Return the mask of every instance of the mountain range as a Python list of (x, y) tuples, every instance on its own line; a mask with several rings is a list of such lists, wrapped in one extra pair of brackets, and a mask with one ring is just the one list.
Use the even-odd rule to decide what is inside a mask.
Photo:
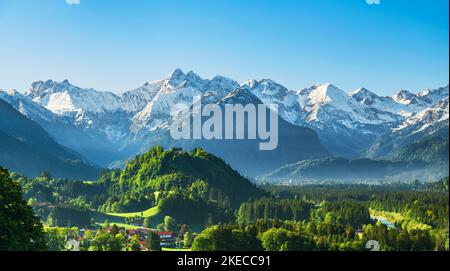
[[(205, 80), (193, 72), (185, 73), (178, 68), (165, 79), (145, 83), (139, 88), (127, 91), (120, 95), (74, 86), (67, 80), (56, 82), (51, 80), (35, 82), (24, 94), (14, 90), (0, 90), (0, 97), (28, 119), (41, 127), (54, 141), (100, 167), (120, 166), (128, 159), (156, 144), (166, 147), (202, 147), (222, 158), (244, 174), (254, 176), (270, 172), (284, 165), (307, 159), (322, 159), (328, 157), (389, 159), (395, 156), (396, 151), (412, 143), (432, 137), (448, 140), (448, 86), (432, 90), (425, 90), (416, 94), (403, 90), (391, 97), (379, 96), (363, 87), (348, 93), (331, 84), (319, 84), (300, 90), (290, 90), (272, 80), (252, 80), (242, 83), (220, 76)], [(235, 101), (245, 101), (244, 104), (277, 104), (278, 108), (280, 137), (278, 149), (271, 153), (260, 152), (252, 140), (234, 141), (202, 141), (175, 142), (168, 136), (171, 120), (170, 109), (178, 103), (192, 103), (194, 96), (201, 96), (204, 103), (223, 105)]]

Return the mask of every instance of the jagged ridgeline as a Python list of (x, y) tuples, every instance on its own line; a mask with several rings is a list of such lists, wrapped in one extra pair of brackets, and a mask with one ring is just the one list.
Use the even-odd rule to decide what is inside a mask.
[(120, 173), (119, 182), (121, 191), (133, 190), (137, 190), (145, 188), (149, 188), (156, 191), (178, 188), (183, 189), (189, 187), (193, 183), (200, 180), (205, 182), (223, 196), (229, 198), (231, 206), (238, 207), (240, 203), (249, 199), (259, 197), (265, 195), (262, 191), (219, 158), (211, 154), (200, 148), (197, 148), (190, 152), (175, 148), (169, 150), (165, 150), (161, 147), (157, 146), (127, 162), (124, 170)]

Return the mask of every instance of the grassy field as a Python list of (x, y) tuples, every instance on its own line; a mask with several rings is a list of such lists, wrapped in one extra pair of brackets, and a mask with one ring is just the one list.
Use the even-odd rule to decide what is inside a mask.
[[(141, 227), (135, 226), (122, 223), (116, 223), (112, 222), (111, 221), (110, 226), (115, 225), (119, 227), (120, 228), (125, 228), (127, 230), (133, 230), (138, 229), (143, 227)], [(95, 224), (103, 228), (106, 226), (105, 223), (97, 223)]]
[(160, 214), (160, 210), (158, 206), (157, 206), (141, 212), (122, 213), (107, 213), (107, 215), (112, 216), (125, 218), (128, 217), (145, 217), (143, 218), (149, 217), (153, 217), (159, 214)]
[[(128, 217), (145, 217), (143, 218), (158, 216), (156, 215), (160, 214), (160, 210), (158, 206), (151, 208), (144, 211), (135, 212), (125, 213), (107, 213), (107, 215), (117, 217), (127, 218)], [(158, 200), (160, 193), (159, 191), (155, 191), (154, 194), (156, 201)]]
[(155, 193), (154, 191), (155, 200), (158, 201), (160, 193), (160, 191), (156, 191)]
[(382, 211), (377, 210), (373, 209), (370, 209), (370, 215), (376, 217), (383, 217), (393, 223), (399, 222), (404, 220), (404, 216), (403, 215), (399, 213)]
[[(124, 213), (102, 213), (96, 212), (94, 217), (96, 221), (103, 225), (103, 220), (104, 222), (107, 218), (110, 222), (110, 224), (115, 224), (120, 227), (120, 225), (125, 225), (125, 218), (139, 217), (146, 218), (150, 218), (150, 223), (152, 228), (156, 228), (159, 224), (163, 222), (165, 214), (161, 210), (158, 205), (149, 209), (143, 211)], [(190, 225), (191, 229), (195, 232), (200, 233), (204, 229), (204, 225)], [(153, 193), (157, 201), (161, 192), (158, 191)], [(129, 229), (133, 229), (132, 226), (128, 226), (132, 228), (126, 228)]]
[(373, 217), (383, 217), (388, 221), (395, 224), (398, 223), (399, 225), (400, 223), (402, 228), (410, 230), (416, 230), (414, 229), (424, 230), (431, 229), (431, 226), (428, 225), (415, 220), (409, 219), (408, 219), (403, 215), (401, 213), (382, 211), (371, 209), (370, 210), (370, 215)]

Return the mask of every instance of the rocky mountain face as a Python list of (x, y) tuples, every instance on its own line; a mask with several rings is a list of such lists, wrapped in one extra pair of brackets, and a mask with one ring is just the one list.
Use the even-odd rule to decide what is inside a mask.
[[(0, 91), (0, 98), (8, 103), (25, 116), (39, 125), (58, 143), (74, 150), (92, 162), (100, 166), (104, 166), (111, 162), (111, 159), (126, 159), (128, 154), (122, 154), (123, 143), (119, 140), (123, 137), (112, 136), (115, 134), (128, 134), (128, 128), (130, 122), (126, 116), (130, 117), (130, 114), (126, 114), (122, 111), (98, 113), (92, 113), (79, 108), (72, 107), (71, 111), (59, 111), (49, 106), (44, 106), (36, 102), (31, 98), (36, 95), (28, 92), (24, 95), (14, 90), (6, 91)], [(37, 95), (34, 99), (38, 100)]]
[(166, 79), (147, 83), (137, 89), (125, 92), (121, 95), (76, 87), (66, 80), (60, 83), (51, 81), (33, 83), (31, 88), (23, 95), (18, 92), (0, 92), (0, 98), (7, 101), (26, 116), (40, 124), (61, 144), (72, 148), (97, 164), (107, 166), (117, 160), (122, 161), (146, 150), (153, 145), (159, 144), (166, 147), (181, 146), (189, 148), (200, 147), (211, 149), (245, 174), (252, 175), (273, 169), (285, 163), (307, 158), (328, 156), (329, 154), (319, 141), (316, 134), (310, 129), (292, 125), (280, 118), (281, 143), (275, 152), (259, 152), (259, 142), (255, 140), (240, 140), (236, 142), (228, 140), (199, 140), (175, 141), (170, 137), (169, 128), (172, 120), (171, 109), (178, 104), (191, 105), (195, 97), (201, 97), (204, 104), (224, 105), (234, 99), (249, 98), (252, 104), (264, 104), (250, 92), (246, 92), (247, 96), (241, 95), (244, 89), (235, 81), (219, 76), (209, 79), (203, 79), (191, 71), (186, 74), (179, 70), (175, 70)]
[[(294, 125), (286, 121), (275, 113), (273, 113), (277, 119), (277, 138), (261, 139), (258, 132), (256, 132), (256, 139), (226, 140), (225, 130), (220, 131), (220, 139), (215, 138), (207, 140), (203, 139), (185, 140), (171, 140), (167, 127), (172, 125), (171, 120), (162, 126), (153, 133), (147, 135), (143, 140), (149, 146), (164, 143), (165, 146), (189, 149), (200, 147), (213, 154), (223, 159), (234, 168), (248, 176), (253, 177), (266, 173), (288, 163), (306, 159), (319, 158), (331, 156), (324, 146), (320, 143), (316, 132), (309, 128)], [(259, 121), (260, 114), (265, 114), (265, 122), (269, 120), (270, 109), (244, 86), (238, 88), (223, 98), (213, 103), (221, 108), (222, 112), (226, 112), (226, 106), (238, 104), (242, 105), (243, 107), (252, 106), (256, 109), (255, 119)], [(261, 150), (261, 144), (272, 140), (277, 140), (277, 145), (275, 149), (270, 151)], [(246, 114), (241, 118), (235, 117), (241, 119), (242, 123), (247, 124), (254, 121)], [(249, 136), (250, 130), (247, 125), (244, 125), (243, 134)], [(202, 118), (201, 124), (204, 125), (208, 120), (208, 118)], [(236, 139), (237, 130), (233, 131), (233, 138)], [(222, 124), (226, 122), (223, 114), (221, 117)], [(259, 111), (259, 105), (263, 105), (263, 112)], [(273, 129), (268, 122), (267, 130)], [(204, 101), (204, 106), (206, 106), (206, 101)], [(188, 117), (193, 118), (192, 114)]]
[[(120, 95), (75, 86), (66, 80), (62, 82), (44, 81), (33, 83), (30, 89), (23, 94), (16, 91), (0, 91), (0, 98), (6, 101), (25, 116), (45, 129), (55, 141), (76, 151), (91, 161), (101, 166), (107, 166), (116, 161), (123, 161), (146, 149), (150, 144), (174, 145), (168, 132), (172, 118), (170, 112), (177, 104), (192, 104), (194, 97), (201, 97), (203, 103), (223, 105), (230, 100), (230, 96), (252, 96), (251, 100), (268, 105), (277, 105), (280, 122), (280, 135), (290, 135), (288, 139), (280, 139), (281, 145), (290, 146), (277, 153), (278, 157), (291, 157), (292, 159), (315, 158), (330, 154), (339, 157), (354, 158), (364, 156), (381, 157), (388, 152), (377, 150), (396, 148), (384, 138), (398, 138), (399, 143), (409, 134), (412, 141), (420, 137), (448, 127), (448, 87), (431, 90), (425, 90), (417, 94), (403, 90), (391, 97), (380, 96), (364, 88), (348, 93), (331, 84), (319, 84), (299, 91), (291, 90), (269, 79), (257, 81), (253, 80), (240, 84), (230, 79), (220, 76), (205, 80), (193, 72), (185, 73), (178, 69), (164, 79), (145, 83), (137, 89), (126, 91)], [(319, 146), (316, 151), (306, 151), (295, 146), (305, 146), (309, 143)], [(309, 136), (312, 131), (318, 138), (317, 142), (301, 133), (293, 132), (303, 128)], [(292, 154), (293, 151), (306, 153), (302, 157)], [(447, 99), (447, 110), (445, 110), (445, 99)], [(323, 151), (322, 144), (329, 152)]]
[(368, 142), (372, 142), (378, 134), (384, 133), (399, 121), (400, 117), (390, 112), (384, 111), (371, 107), (359, 102), (342, 90), (331, 84), (321, 84), (299, 91), (299, 102), (303, 110), (306, 114), (304, 118), (307, 126), (311, 127), (318, 132), (323, 143), (335, 156), (354, 157), (367, 146)]
[(202, 96), (208, 101), (213, 102), (223, 97), (235, 89), (239, 87), (238, 83), (232, 80), (218, 76), (210, 80), (200, 78), (199, 76), (192, 72), (185, 74), (180, 70), (176, 70), (165, 80), (154, 83), (158, 86), (156, 94), (141, 111), (137, 112), (132, 119), (131, 131), (136, 135), (144, 135), (150, 131), (154, 131), (171, 119), (171, 111), (172, 107), (178, 104), (184, 104), (189, 105), (193, 103), (194, 97)]
[(375, 142), (364, 154), (366, 157), (388, 159), (392, 158), (395, 153), (399, 149), (415, 142), (427, 140), (433, 138), (440, 138), (446, 140), (448, 143), (449, 134), (448, 130), (449, 126), (449, 99), (447, 95), (447, 98), (440, 100), (433, 106), (422, 111), (413, 114), (407, 118), (394, 128), (390, 132), (379, 137)]

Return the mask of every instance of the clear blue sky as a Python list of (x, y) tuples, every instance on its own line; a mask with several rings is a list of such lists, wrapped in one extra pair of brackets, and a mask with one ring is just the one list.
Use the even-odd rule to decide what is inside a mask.
[(179, 67), (186, 71), (193, 70), (203, 77), (211, 77), (218, 74), (239, 80), (270, 78), (294, 90), (317, 83), (330, 82), (346, 90), (364, 86), (380, 94), (391, 94), (400, 89), (415, 91), (447, 85), (449, 80), (449, 0), (381, 0), (380, 5), (368, 5), (365, 0), (164, 0), (81, 0), (80, 5), (69, 5), (63, 0), (0, 0), (0, 88), (14, 88), (25, 91), (33, 81), (51, 79), (59, 80), (68, 79), (79, 86), (119, 92), (137, 87), (147, 81), (163, 78), (173, 69)]

